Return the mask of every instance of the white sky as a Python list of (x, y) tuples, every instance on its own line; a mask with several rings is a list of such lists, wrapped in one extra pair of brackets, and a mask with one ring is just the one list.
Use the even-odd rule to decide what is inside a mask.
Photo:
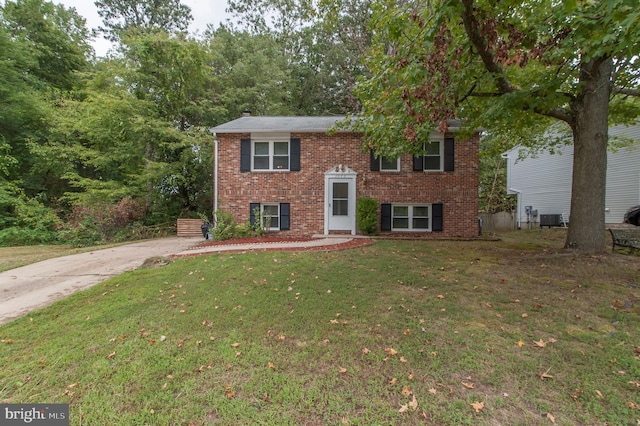
[[(203, 32), (209, 23), (213, 24), (217, 27), (221, 23), (225, 22), (229, 15), (224, 11), (227, 7), (227, 0), (182, 0), (181, 3), (190, 7), (192, 12), (193, 20), (189, 29), (190, 33)], [(102, 21), (98, 14), (95, 6), (93, 0), (51, 0), (55, 3), (61, 4), (68, 8), (73, 6), (78, 13), (86, 19), (87, 28), (91, 29), (96, 28), (102, 24)], [(111, 47), (111, 43), (103, 38), (99, 37), (92, 42), (97, 56), (105, 56), (107, 52)]]

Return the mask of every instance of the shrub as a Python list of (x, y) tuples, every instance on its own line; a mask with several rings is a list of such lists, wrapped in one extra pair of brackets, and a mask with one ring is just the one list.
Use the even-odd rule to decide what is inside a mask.
[(372, 235), (376, 233), (378, 225), (377, 212), (377, 207), (378, 203), (375, 199), (368, 197), (362, 197), (357, 200), (356, 210), (357, 222), (359, 230), (366, 235)]
[(221, 210), (217, 210), (215, 213), (216, 219), (216, 227), (209, 231), (213, 234), (212, 235), (214, 240), (218, 241), (227, 240), (236, 237), (236, 224), (232, 214), (229, 212)]

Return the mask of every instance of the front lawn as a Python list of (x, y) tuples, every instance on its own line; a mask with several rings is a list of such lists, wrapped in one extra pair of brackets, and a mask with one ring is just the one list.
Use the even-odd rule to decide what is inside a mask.
[(640, 421), (640, 264), (637, 257), (620, 254), (581, 257), (562, 251), (564, 230), (522, 231), (504, 235), (502, 241), (380, 241), (362, 248), (329, 252), (219, 254), (176, 259), (171, 265), (134, 271), (110, 280), (0, 328), (0, 400), (4, 403), (70, 403), (71, 425), (191, 425), (358, 425), (635, 424)]

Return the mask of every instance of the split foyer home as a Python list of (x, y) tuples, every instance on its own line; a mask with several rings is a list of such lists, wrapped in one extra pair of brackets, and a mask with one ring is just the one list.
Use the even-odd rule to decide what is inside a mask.
[(479, 139), (478, 134), (466, 140), (457, 140), (454, 127), (446, 134), (434, 132), (424, 143), (424, 155), (415, 157), (409, 154), (396, 158), (376, 158), (372, 153), (363, 151), (361, 134), (346, 129), (327, 134), (343, 117), (271, 117), (245, 116), (215, 127), (214, 209), (230, 212), (238, 223), (255, 222), (255, 212), (259, 211), (270, 232), (277, 232), (284, 237), (299, 237), (320, 234), (357, 234), (356, 204), (359, 197), (371, 197), (378, 202), (378, 233), (393, 233), (397, 235), (417, 234), (427, 237), (455, 237), (470, 238), (478, 235), (478, 161)]

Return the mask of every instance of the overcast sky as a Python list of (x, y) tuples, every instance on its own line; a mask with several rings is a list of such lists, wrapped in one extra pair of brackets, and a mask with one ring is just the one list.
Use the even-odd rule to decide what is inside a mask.
[[(228, 16), (225, 11), (227, 7), (227, 0), (182, 0), (181, 3), (190, 7), (194, 18), (189, 29), (191, 33), (198, 31), (203, 32), (209, 23), (213, 23), (216, 27), (226, 20)], [(93, 0), (53, 0), (53, 3), (57, 3), (62, 4), (66, 7), (74, 7), (78, 13), (86, 19), (88, 29), (96, 28), (102, 24), (102, 21), (98, 14), (95, 6)], [(97, 56), (104, 56), (111, 46), (110, 42), (100, 37), (92, 43)]]

